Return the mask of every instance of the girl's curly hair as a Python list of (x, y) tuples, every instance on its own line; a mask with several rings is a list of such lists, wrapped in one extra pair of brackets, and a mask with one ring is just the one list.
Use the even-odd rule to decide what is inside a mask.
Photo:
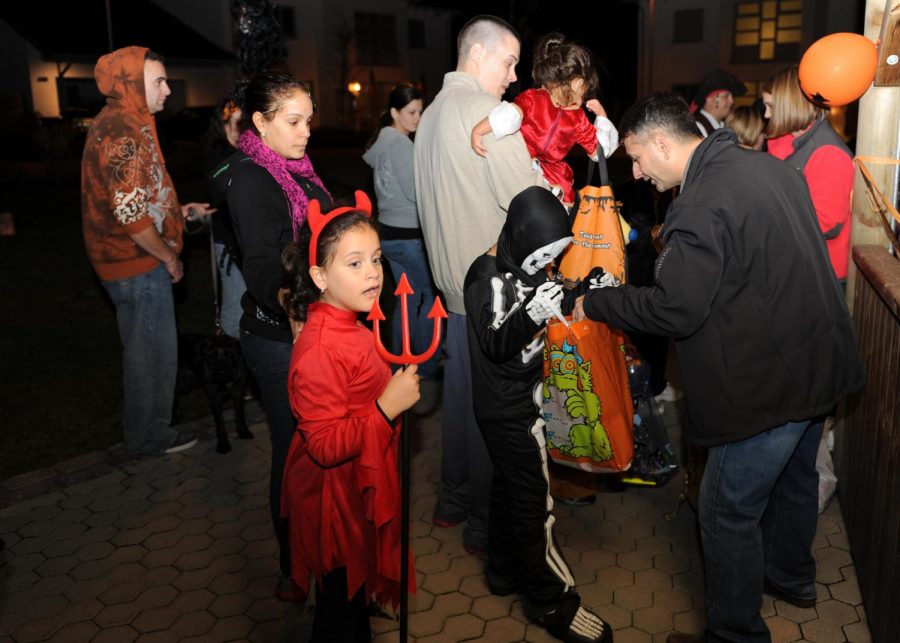
[[(282, 276), (281, 287), (286, 291), (283, 300), (283, 305), (289, 318), (296, 321), (306, 321), (308, 306), (319, 299), (320, 293), (309, 273), (309, 247), (312, 236), (312, 232), (307, 221), (301, 227), (298, 239), (285, 247), (282, 253)], [(350, 211), (337, 217), (326, 224), (317, 239), (316, 254), (320, 259), (320, 266), (327, 266), (333, 259), (336, 245), (347, 231), (362, 227), (368, 227), (378, 232), (378, 224), (362, 211)]]

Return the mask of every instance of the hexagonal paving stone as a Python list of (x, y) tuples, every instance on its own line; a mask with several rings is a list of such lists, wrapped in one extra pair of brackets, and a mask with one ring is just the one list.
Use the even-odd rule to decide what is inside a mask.
[(691, 569), (690, 558), (676, 553), (672, 552), (660, 554), (654, 557), (654, 567), (670, 574), (678, 574), (686, 572)]
[(470, 614), (462, 614), (464, 615), (455, 616), (448, 618), (444, 625), (445, 631), (449, 632), (456, 636), (458, 640), (472, 639), (481, 636), (484, 631), (485, 622)]
[(49, 640), (53, 643), (75, 643), (91, 641), (99, 631), (97, 625), (88, 621), (71, 623), (62, 626)]
[(125, 641), (133, 641), (138, 638), (139, 632), (130, 626), (125, 625), (117, 627), (106, 628), (97, 633), (95, 637), (91, 639), (91, 643), (121, 643)]
[(417, 571), (427, 575), (445, 571), (450, 568), (451, 559), (446, 553), (440, 552), (427, 555), (415, 560), (415, 567)]
[(526, 629), (526, 625), (510, 617), (506, 617), (487, 621), (482, 635), (485, 640), (497, 643), (516, 643), (523, 640)]
[(634, 627), (630, 627), (614, 631), (614, 637), (615, 643), (653, 643), (654, 637), (647, 633)]
[(618, 567), (608, 567), (598, 571), (596, 583), (609, 589), (614, 590), (620, 587), (632, 585), (634, 581), (634, 573), (628, 570)]
[(617, 588), (614, 593), (614, 603), (624, 608), (632, 611), (643, 608), (649, 607), (654, 604), (652, 591), (647, 588), (635, 585), (625, 587)]
[(142, 633), (162, 631), (168, 631), (179, 617), (183, 615), (172, 605), (142, 610), (138, 616), (131, 621), (131, 626)]
[(804, 638), (812, 642), (843, 641), (843, 626), (857, 622), (859, 618), (855, 608), (839, 601), (831, 600), (819, 603), (813, 611), (817, 612), (818, 618), (801, 623), (800, 627)]
[(473, 602), (471, 612), (474, 615), (486, 621), (507, 616), (510, 614), (511, 604), (510, 598), (488, 595), (477, 599)]
[(661, 607), (668, 610), (674, 614), (680, 612), (689, 610), (693, 608), (693, 601), (691, 595), (677, 589), (669, 588), (653, 591), (653, 604), (658, 607)]
[(852, 564), (852, 559), (848, 551), (829, 546), (815, 550), (816, 562), (816, 581), (823, 583), (834, 583), (843, 580), (843, 576), (841, 572), (841, 568)]
[(626, 553), (617, 555), (617, 564), (621, 567), (633, 571), (637, 571), (652, 568), (653, 564), (650, 556), (634, 551)]
[(672, 576), (667, 573), (657, 569), (647, 569), (635, 572), (634, 577), (634, 585), (644, 587), (652, 591), (665, 588), (672, 587)]
[(460, 592), (472, 598), (478, 598), (490, 595), (490, 591), (487, 586), (484, 576), (471, 576), (462, 580), (459, 589)]
[(846, 640), (855, 643), (871, 643), (872, 639), (868, 624), (863, 620), (859, 621), (859, 622), (844, 626), (843, 630)]
[(224, 618), (236, 616), (244, 614), (254, 599), (254, 597), (241, 592), (221, 596), (217, 596), (209, 606), (208, 611), (218, 618)]
[(441, 572), (434, 574), (428, 575), (422, 585), (422, 587), (433, 594), (437, 595), (446, 594), (451, 592), (455, 592), (459, 589), (461, 582), (461, 578), (450, 572)]
[(639, 629), (652, 634), (667, 632), (673, 630), (673, 613), (667, 608), (653, 605), (655, 606), (636, 610), (633, 614), (633, 626)]

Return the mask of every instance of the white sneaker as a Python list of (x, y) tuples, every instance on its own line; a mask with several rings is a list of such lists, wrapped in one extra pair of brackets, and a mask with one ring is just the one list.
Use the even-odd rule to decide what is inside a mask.
[(671, 384), (667, 384), (666, 388), (659, 394), (653, 397), (658, 402), (674, 402), (680, 399), (683, 395), (681, 391), (671, 386)]

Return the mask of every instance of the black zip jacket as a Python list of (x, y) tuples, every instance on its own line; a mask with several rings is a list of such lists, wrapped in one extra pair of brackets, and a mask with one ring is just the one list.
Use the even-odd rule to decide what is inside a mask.
[(828, 412), (841, 397), (863, 386), (864, 368), (858, 352), (855, 332), (841, 289), (835, 279), (803, 176), (787, 164), (766, 154), (738, 148), (733, 131), (724, 128), (713, 133), (694, 151), (681, 193), (669, 208), (662, 234), (665, 246), (655, 265), (655, 285), (644, 288), (627, 286), (590, 291), (583, 306), (589, 318), (606, 321), (625, 330), (653, 333), (675, 337), (689, 418), (688, 437), (698, 446), (712, 446), (742, 440), (793, 420), (809, 419)]
[[(244, 313), (241, 319), (241, 328), (257, 335), (278, 341), (291, 342), (292, 338), (286, 315), (277, 298), (282, 278), (282, 249), (293, 240), (293, 229), (288, 200), (280, 186), (266, 169), (256, 164), (242, 152), (236, 152), (222, 163), (212, 176), (216, 200), (224, 199), (230, 213), (243, 259), (242, 272), (248, 289), (241, 302)], [(319, 199), (325, 212), (332, 207), (331, 198), (317, 186), (304, 178), (295, 176), (298, 183), (310, 199)]]

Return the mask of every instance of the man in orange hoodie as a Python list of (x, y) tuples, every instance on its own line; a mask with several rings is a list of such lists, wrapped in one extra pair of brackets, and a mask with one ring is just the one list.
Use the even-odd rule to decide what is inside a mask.
[(128, 451), (154, 454), (171, 453), (193, 447), (197, 441), (193, 435), (181, 434), (169, 426), (177, 371), (177, 335), (171, 284), (183, 278), (183, 267), (179, 257), (185, 215), (191, 210), (199, 216), (213, 213), (208, 204), (193, 203), (180, 206), (158, 143), (154, 114), (162, 110), (170, 92), (163, 58), (143, 47), (126, 47), (100, 57), (95, 68), (96, 83), (108, 102), (95, 119), (87, 135), (82, 162), (82, 202), (83, 230), (88, 258), (115, 305), (120, 337), (124, 348), (123, 423), (125, 446)]

